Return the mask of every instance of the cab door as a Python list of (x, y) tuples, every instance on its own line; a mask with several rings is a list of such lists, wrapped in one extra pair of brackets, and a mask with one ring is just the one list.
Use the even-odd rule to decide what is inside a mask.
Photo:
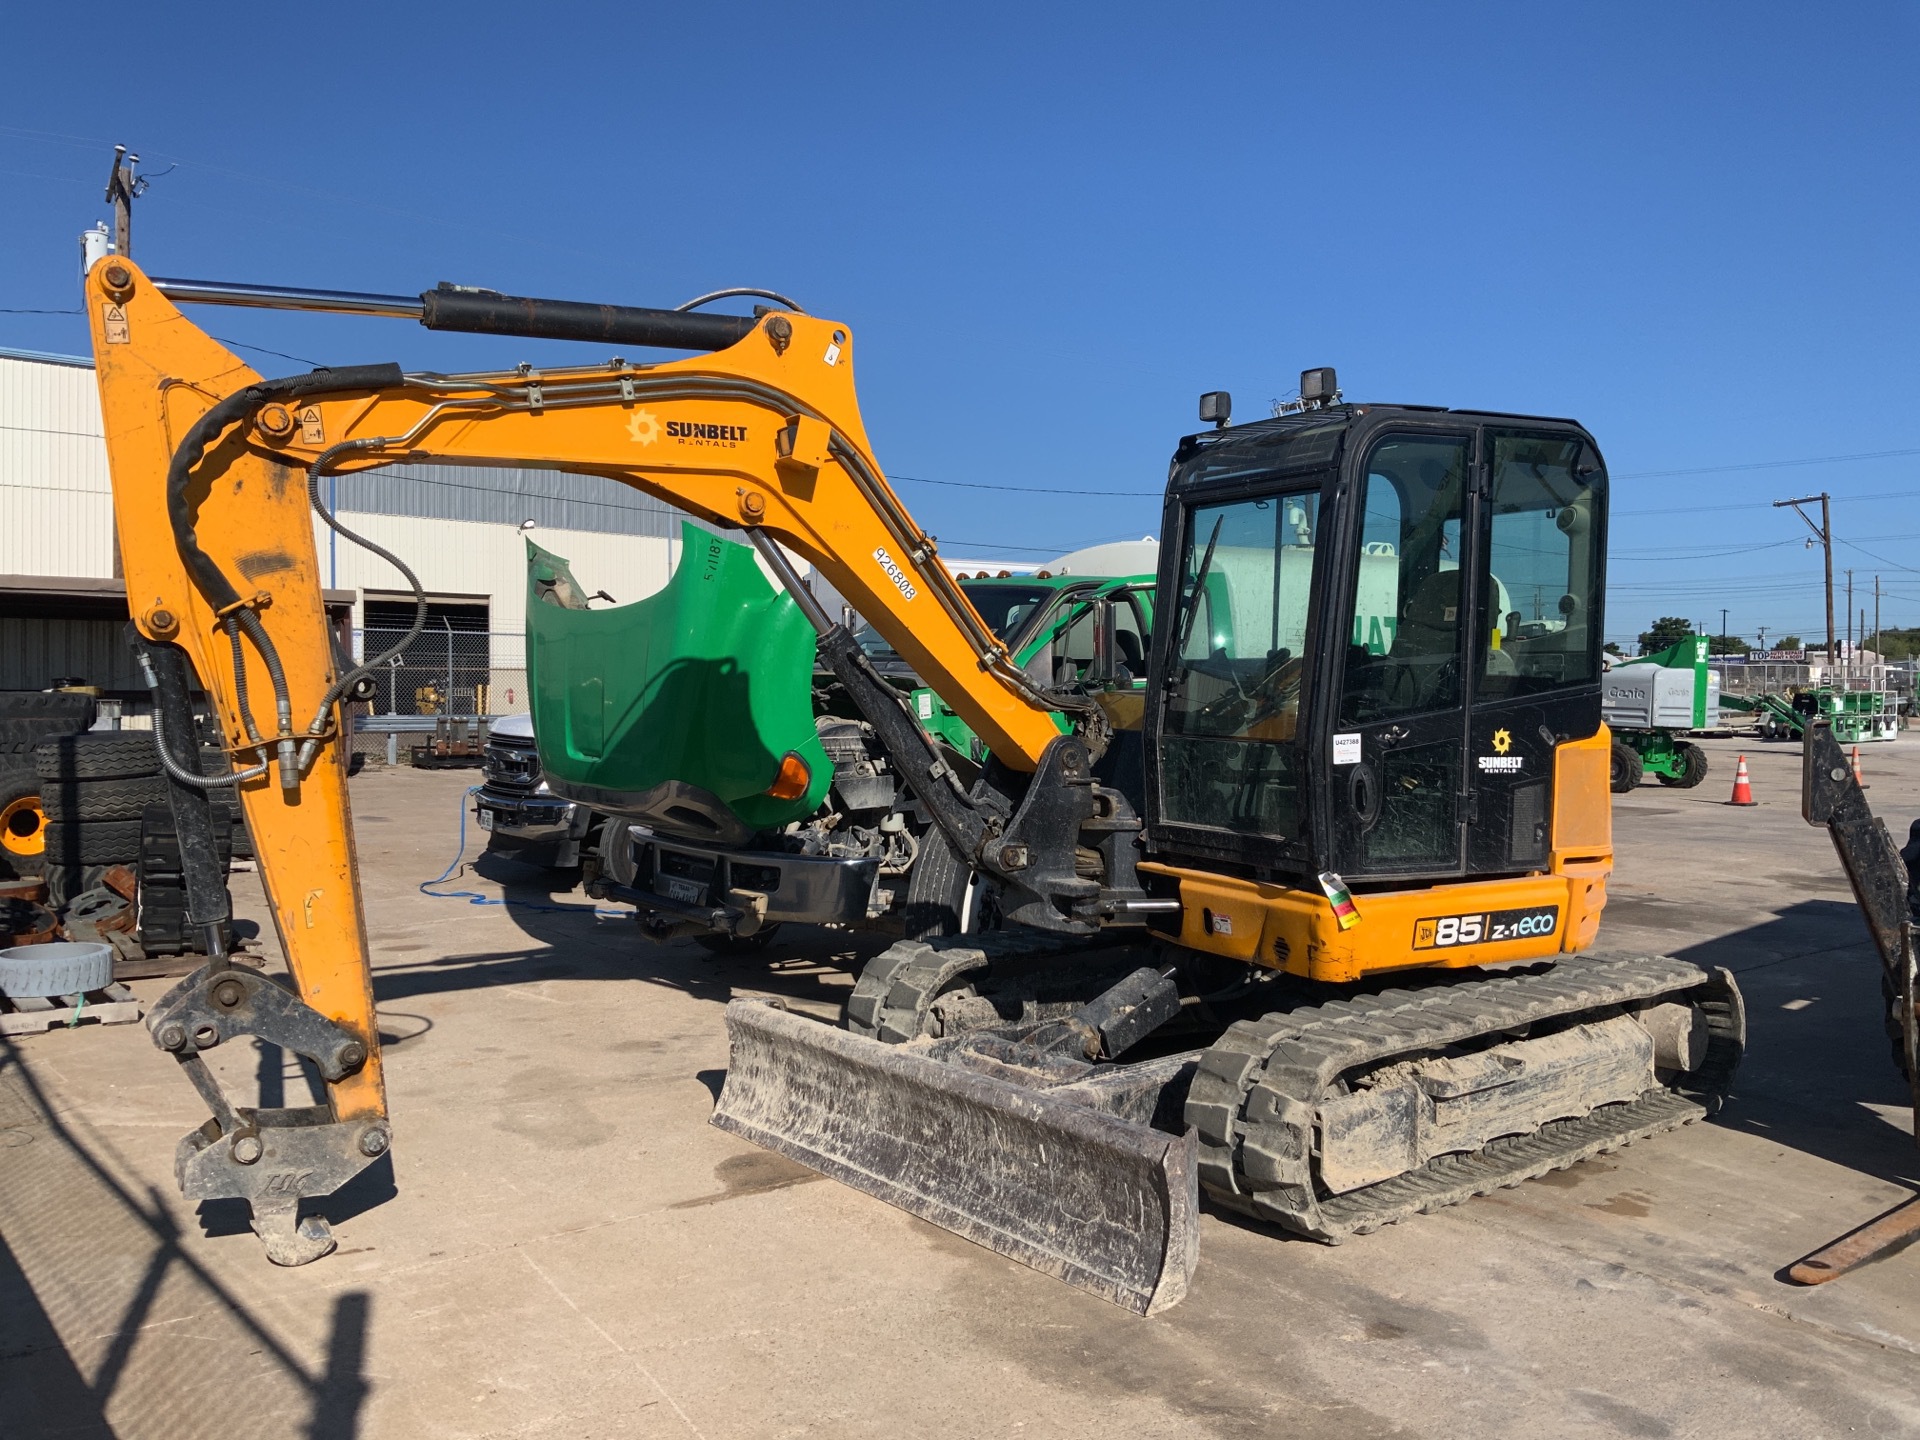
[(1346, 879), (1453, 876), (1464, 872), (1468, 791), (1469, 621), (1475, 603), (1472, 553), (1476, 440), (1472, 430), (1382, 433), (1371, 440), (1352, 473), (1349, 494), (1355, 512), (1344, 527), (1344, 608), (1334, 610), (1337, 641), (1329, 660), (1338, 677), (1328, 753), (1315, 759), (1325, 768), (1329, 859)]
[(1483, 439), (1486, 480), (1477, 531), (1481, 553), (1478, 619), (1473, 629), (1472, 714), (1469, 736), (1472, 799), (1468, 819), (1468, 871), (1477, 875), (1545, 869), (1550, 859), (1555, 748), (1561, 742), (1593, 735), (1599, 726), (1599, 627), (1606, 505), (1605, 477), (1597, 451), (1583, 433), (1489, 426)]

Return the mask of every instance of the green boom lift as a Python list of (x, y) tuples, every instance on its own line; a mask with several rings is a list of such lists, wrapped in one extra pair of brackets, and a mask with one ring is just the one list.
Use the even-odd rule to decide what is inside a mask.
[(1665, 650), (1611, 666), (1603, 676), (1603, 716), (1613, 732), (1611, 788), (1615, 794), (1631, 791), (1649, 772), (1668, 787), (1691, 788), (1703, 781), (1708, 769), (1705, 751), (1684, 736), (1718, 722), (1719, 678), (1708, 666), (1708, 639), (1691, 635)]

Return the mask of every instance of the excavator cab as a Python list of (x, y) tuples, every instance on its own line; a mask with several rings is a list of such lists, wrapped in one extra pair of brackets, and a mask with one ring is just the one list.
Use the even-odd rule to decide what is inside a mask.
[(1411, 407), (1333, 405), (1191, 437), (1178, 448), (1166, 503), (1160, 592), (1179, 606), (1158, 634), (1146, 735), (1148, 847), (1167, 858), (1306, 885), (1330, 870), (1358, 888), (1529, 873), (1550, 866), (1557, 747), (1599, 733), (1606, 476), (1596, 445), (1578, 424)]

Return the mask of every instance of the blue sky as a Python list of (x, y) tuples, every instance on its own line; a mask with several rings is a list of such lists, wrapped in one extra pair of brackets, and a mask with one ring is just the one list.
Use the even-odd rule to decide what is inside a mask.
[[(856, 329), (864, 414), (881, 462), (947, 553), (1033, 559), (1082, 543), (1156, 533), (1167, 458), (1205, 389), (1229, 389), (1244, 420), (1292, 391), (1304, 366), (1335, 364), (1347, 396), (1576, 416), (1595, 432), (1616, 476), (1608, 635), (1628, 638), (1669, 612), (1746, 634), (1820, 631), (1819, 555), (1776, 498), (1834, 493), (1837, 567), (1855, 569), (1856, 610), (1881, 575), (1887, 625), (1920, 622), (1920, 378), (1914, 357), (1918, 10), (1909, 3), (1265, 6), (334, 4), (319, 19), (237, 6), (22, 7), (0, 54), (0, 307), (61, 309), (75, 303), (77, 233), (98, 218), (111, 141), (132, 145), (156, 178), (136, 214), (135, 256), (156, 273), (405, 293), (448, 279), (522, 294), (665, 305), (729, 283), (770, 286)], [(432, 335), (406, 322), (201, 310), (214, 334), (311, 360), (450, 369), (584, 358), (574, 347)], [(0, 314), (0, 344), (74, 352), (87, 342), (78, 316)], [(269, 374), (304, 367), (243, 351)]]

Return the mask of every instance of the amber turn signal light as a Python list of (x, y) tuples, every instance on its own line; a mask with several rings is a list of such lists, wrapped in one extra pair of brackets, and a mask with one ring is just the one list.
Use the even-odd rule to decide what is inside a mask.
[(810, 783), (811, 777), (809, 768), (796, 752), (790, 752), (782, 759), (777, 775), (764, 794), (779, 800), (793, 800), (804, 796)]

